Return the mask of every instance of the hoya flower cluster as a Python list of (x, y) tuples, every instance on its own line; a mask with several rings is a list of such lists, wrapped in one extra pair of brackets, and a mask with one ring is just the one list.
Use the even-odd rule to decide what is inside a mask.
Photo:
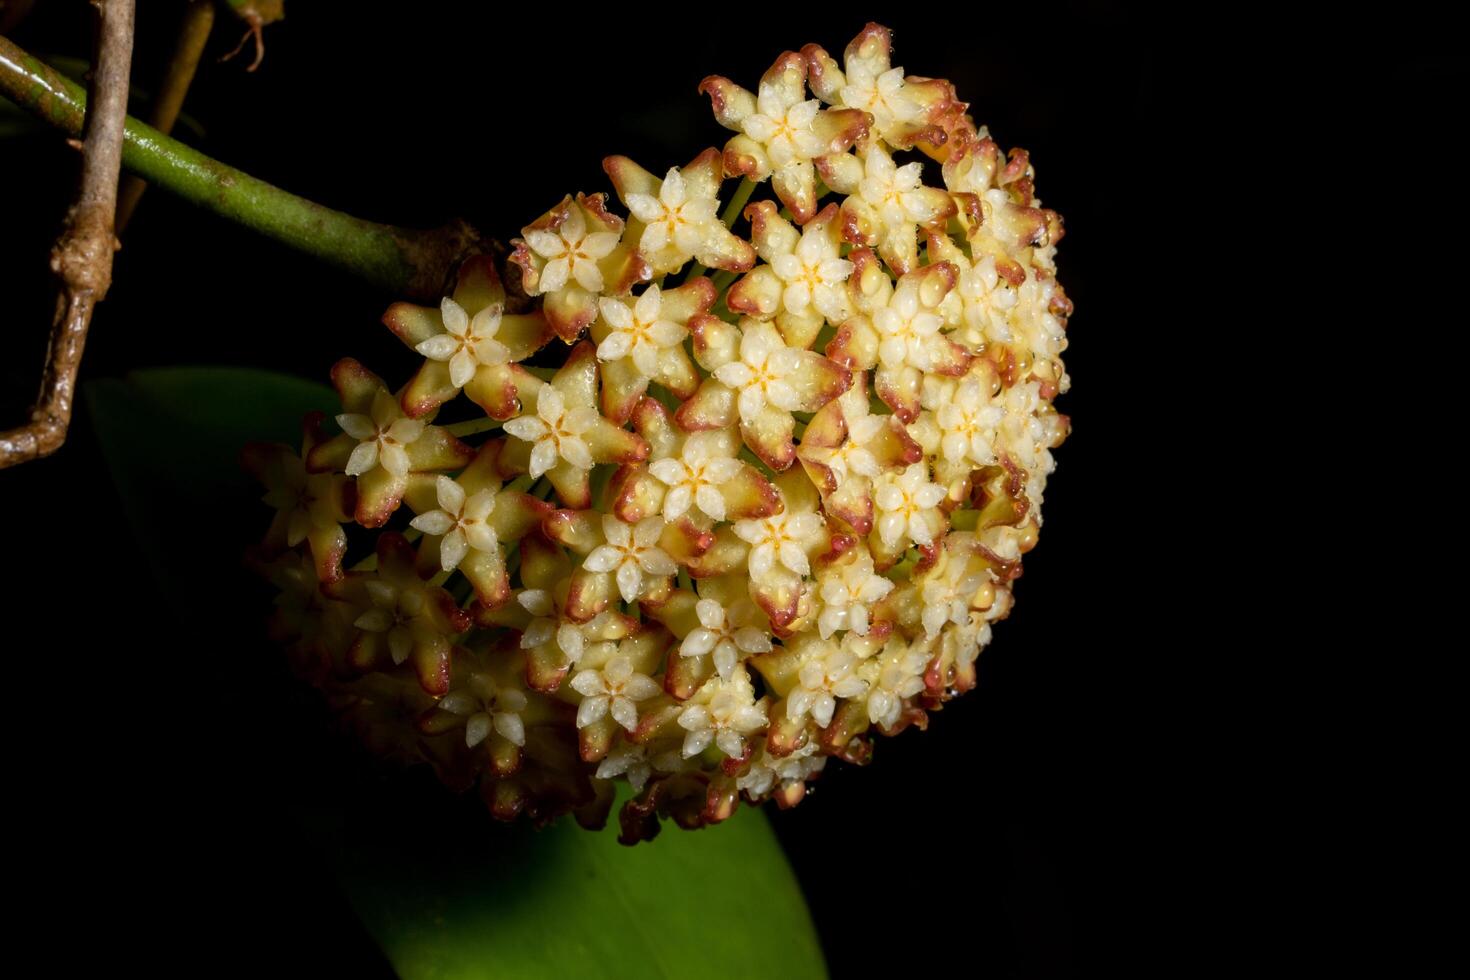
[[(974, 683), (976, 657), (1010, 607), (1023, 555), (1037, 543), (1043, 489), (1068, 422), (1051, 403), (1069, 384), (1061, 361), (1070, 306), (1053, 273), (1061, 219), (1039, 205), (1026, 152), (1003, 153), (945, 80), (908, 75), (892, 63), (890, 31), (869, 24), (837, 59), (816, 44), (781, 56), (753, 89), (716, 75), (700, 84), (729, 140), (682, 165), (647, 168), (621, 155), (602, 161), (615, 194), (570, 194), (522, 228), (505, 263), (472, 258), (437, 309), (395, 303), (382, 320), (419, 360), (415, 373), (396, 388), (351, 358), (331, 372), (343, 405), (335, 420), (308, 417), (301, 455), (283, 446), (253, 446), (248, 457), (278, 514), (259, 552), (261, 567), (281, 589), (273, 627), (342, 717), (382, 754), (430, 763), (451, 787), (477, 787), (497, 817), (575, 815), (589, 826), (605, 821), (619, 780), (632, 786), (621, 816), (625, 841), (649, 838), (666, 815), (688, 828), (726, 819), (741, 799), (796, 804), (830, 758), (866, 762), (875, 734), (895, 735)], [(477, 408), (468, 422), (436, 424), (440, 409), (462, 397)], [(358, 557), (357, 528), (382, 529)]]

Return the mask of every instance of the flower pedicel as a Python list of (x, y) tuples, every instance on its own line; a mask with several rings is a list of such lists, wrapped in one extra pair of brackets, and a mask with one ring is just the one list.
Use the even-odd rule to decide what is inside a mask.
[[(974, 660), (1012, 604), (1012, 584), (1040, 529), (1042, 492), (1069, 422), (1051, 404), (1070, 384), (1061, 360), (1071, 306), (1053, 274), (1061, 218), (1039, 205), (1026, 152), (1003, 153), (945, 80), (908, 76), (891, 62), (891, 32), (870, 23), (837, 59), (817, 45), (781, 55), (753, 91), (715, 75), (699, 86), (731, 138), (680, 166), (647, 170), (624, 156), (603, 161), (621, 210), (602, 193), (570, 195), (524, 228), (503, 268), (486, 256), (469, 259), (437, 309), (394, 303), (383, 321), (422, 360), (397, 390), (349, 358), (331, 372), (343, 405), (333, 436), (320, 415), (307, 418), (302, 452), (256, 444), (246, 454), (278, 514), (255, 557), (281, 591), (271, 628), (344, 721), (381, 754), (430, 764), (451, 788), (478, 788), (496, 817), (574, 815), (588, 827), (603, 824), (621, 779), (634, 793), (620, 813), (625, 843), (652, 837), (662, 816), (690, 828), (727, 819), (741, 799), (796, 804), (830, 758), (866, 763), (876, 734), (894, 735), (975, 684)], [(348, 527), (383, 528), (369, 557), (344, 569)], [(462, 395), (485, 417), (449, 427), (434, 424), (440, 407)], [(555, 340), (569, 349), (560, 369), (527, 368), (523, 362)]]

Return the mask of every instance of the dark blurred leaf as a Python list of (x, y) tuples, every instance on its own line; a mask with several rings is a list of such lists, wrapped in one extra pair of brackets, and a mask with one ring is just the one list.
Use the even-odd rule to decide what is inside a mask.
[[(313, 409), (335, 411), (338, 403), (333, 389), (293, 377), (254, 370), (210, 367), (147, 370), (130, 373), (126, 380), (106, 379), (87, 384), (85, 393), (97, 436), (137, 539), (161, 586), (169, 590), (190, 585), (190, 563), (200, 560), (199, 535), (208, 536), (214, 508), (221, 503), (231, 506), (245, 494), (259, 495), (239, 464), (241, 448), (251, 440), (276, 441), (299, 447), (301, 416)], [(238, 564), (241, 556), (216, 553), (210, 559)]]
[[(488, 828), (496, 832), (454, 834), (428, 845), (410, 833), (412, 812), (387, 820), (358, 817), (355, 831), (339, 819), (312, 820), (323, 847), (335, 853), (351, 905), (404, 978), (554, 978), (821, 977), (826, 975), (811, 920), (796, 881), (763, 814), (745, 808), (725, 824), (690, 834), (671, 828), (652, 842), (629, 849), (617, 844), (615, 828), (589, 834), (566, 818), (546, 830)], [(210, 550), (211, 519), (252, 492), (238, 464), (239, 449), (251, 439), (297, 443), (301, 415), (314, 408), (334, 412), (337, 400), (331, 389), (289, 376), (233, 368), (181, 368), (133, 372), (127, 379), (93, 382), (85, 390), (95, 429), (137, 537), (164, 586), (185, 599), (209, 571), (201, 563), (237, 560)]]

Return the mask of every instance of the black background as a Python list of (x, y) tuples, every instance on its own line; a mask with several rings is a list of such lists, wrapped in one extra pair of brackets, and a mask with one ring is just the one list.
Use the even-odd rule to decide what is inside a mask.
[[(430, 227), (459, 214), (504, 239), (570, 191), (610, 190), (598, 161), (622, 152), (657, 172), (727, 138), (695, 87), (719, 72), (751, 87), (779, 52), (815, 40), (836, 54), (870, 17), (895, 28), (896, 62), (912, 73), (949, 78), (1002, 145), (1030, 149), (1042, 201), (1067, 219), (1059, 275), (1076, 306), (1066, 360), (1075, 388), (1058, 403), (1075, 423), (1047, 492), (1045, 530), (1018, 586), (1016, 608), (979, 661), (979, 688), (935, 716), (929, 730), (881, 743), (866, 770), (832, 765), (800, 808), (771, 816), (810, 903), (833, 976), (931, 969), (943, 958), (967, 976), (1073, 976), (1159, 960), (1187, 894), (1170, 890), (1192, 874), (1206, 845), (1180, 829), (1188, 805), (1177, 791), (1191, 762), (1160, 719), (1188, 711), (1195, 693), (1163, 649), (1171, 614), (1151, 582), (1181, 573), (1154, 557), (1170, 530), (1160, 499), (1182, 478), (1145, 459), (1165, 436), (1140, 375), (1160, 356), (1157, 293), (1147, 293), (1155, 246), (1164, 159), (1182, 137), (1172, 110), (1189, 76), (1164, 71), (1132, 15), (1113, 3), (1061, 3), (1030, 9), (939, 4), (870, 11), (856, 5), (608, 7), (606, 21), (559, 11), (512, 25), (478, 5), (407, 4), (375, 17), (364, 4), (294, 3), (268, 34), (260, 71), (214, 59), (235, 44), (234, 24), (222, 16), (186, 108), (208, 131), (200, 146), (223, 161), (326, 204), (375, 220)], [(63, 954), (327, 970), (360, 976), (385, 968), (293, 814), (322, 801), (395, 808), (397, 821), (500, 834), (474, 800), (452, 801), (426, 779), (389, 776), (330, 734), (318, 704), (287, 675), (244, 610), (265, 609), (269, 595), (236, 566), (210, 569), (220, 608), (185, 607), (149, 584), (83, 410), (58, 456), (0, 474), (0, 498), (12, 523), (6, 566), (9, 772), (12, 839), (5, 886), (22, 911), (3, 928), (20, 944), (93, 934), (104, 949), (73, 941)], [(87, 348), (83, 381), (150, 365), (212, 363), (260, 366), (324, 381), (333, 361), (349, 354), (401, 382), (413, 360), (377, 320), (389, 296), (151, 190), (127, 234)], [(54, 296), (45, 257), (75, 183), (75, 153), (49, 132), (0, 143), (0, 420), (20, 420), (33, 394)], [(43, 3), (13, 38), (30, 52), (86, 56), (90, 42), (83, 4)], [(177, 3), (141, 4), (134, 82), (154, 87), (179, 13)], [(268, 516), (248, 509), (181, 532), (249, 541)]]

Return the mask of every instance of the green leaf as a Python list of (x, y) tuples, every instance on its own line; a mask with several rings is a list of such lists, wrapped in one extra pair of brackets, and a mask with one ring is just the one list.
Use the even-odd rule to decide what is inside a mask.
[[(826, 976), (817, 940), (797, 883), (763, 814), (744, 807), (724, 824), (691, 833), (670, 826), (654, 841), (629, 848), (617, 844), (615, 825), (593, 834), (564, 819), (545, 829), (495, 826), (478, 810), (468, 826), (426, 844), (423, 815), (406, 800), (305, 821), (336, 859), (349, 902), (405, 980), (436, 978), (595, 978), (778, 977), (787, 980)], [(198, 536), (211, 520), (264, 526), (266, 511), (247, 512), (258, 493), (238, 467), (239, 450), (251, 439), (297, 444), (301, 414), (313, 409), (337, 411), (336, 394), (324, 386), (268, 372), (228, 368), (175, 368), (133, 372), (124, 380), (95, 381), (84, 389), (97, 435), (133, 527), (161, 582), (182, 594), (198, 586)], [(192, 534), (164, 533), (183, 520)], [(235, 547), (235, 535), (220, 533), (221, 546)], [(219, 514), (221, 506), (244, 508), (242, 515)], [(222, 554), (209, 560), (238, 561), (237, 554)]]
[[(169, 590), (190, 587), (191, 558), (184, 547), (196, 543), (187, 535), (167, 535), (161, 529), (176, 527), (203, 528), (223, 518), (223, 523), (260, 520), (269, 516), (264, 512), (219, 515), (218, 505), (247, 507), (260, 493), (240, 466), (240, 451), (249, 441), (277, 441), (299, 448), (302, 416), (313, 409), (336, 412), (339, 400), (331, 388), (289, 376), (256, 370), (212, 367), (155, 369), (132, 372), (126, 380), (104, 379), (86, 385), (84, 391), (94, 428), (136, 537), (161, 586)], [(239, 553), (213, 556), (234, 566), (241, 560)]]
[(812, 927), (796, 882), (763, 815), (744, 807), (723, 824), (690, 833), (669, 826), (655, 840), (630, 848), (617, 843), (615, 826), (588, 833), (566, 817), (540, 832), (529, 827), (481, 840), (455, 834), (452, 847), (357, 848), (344, 844), (342, 875), (352, 905), (398, 971), (407, 980), (502, 977), (512, 980), (724, 977), (799, 978), (826, 976)]

